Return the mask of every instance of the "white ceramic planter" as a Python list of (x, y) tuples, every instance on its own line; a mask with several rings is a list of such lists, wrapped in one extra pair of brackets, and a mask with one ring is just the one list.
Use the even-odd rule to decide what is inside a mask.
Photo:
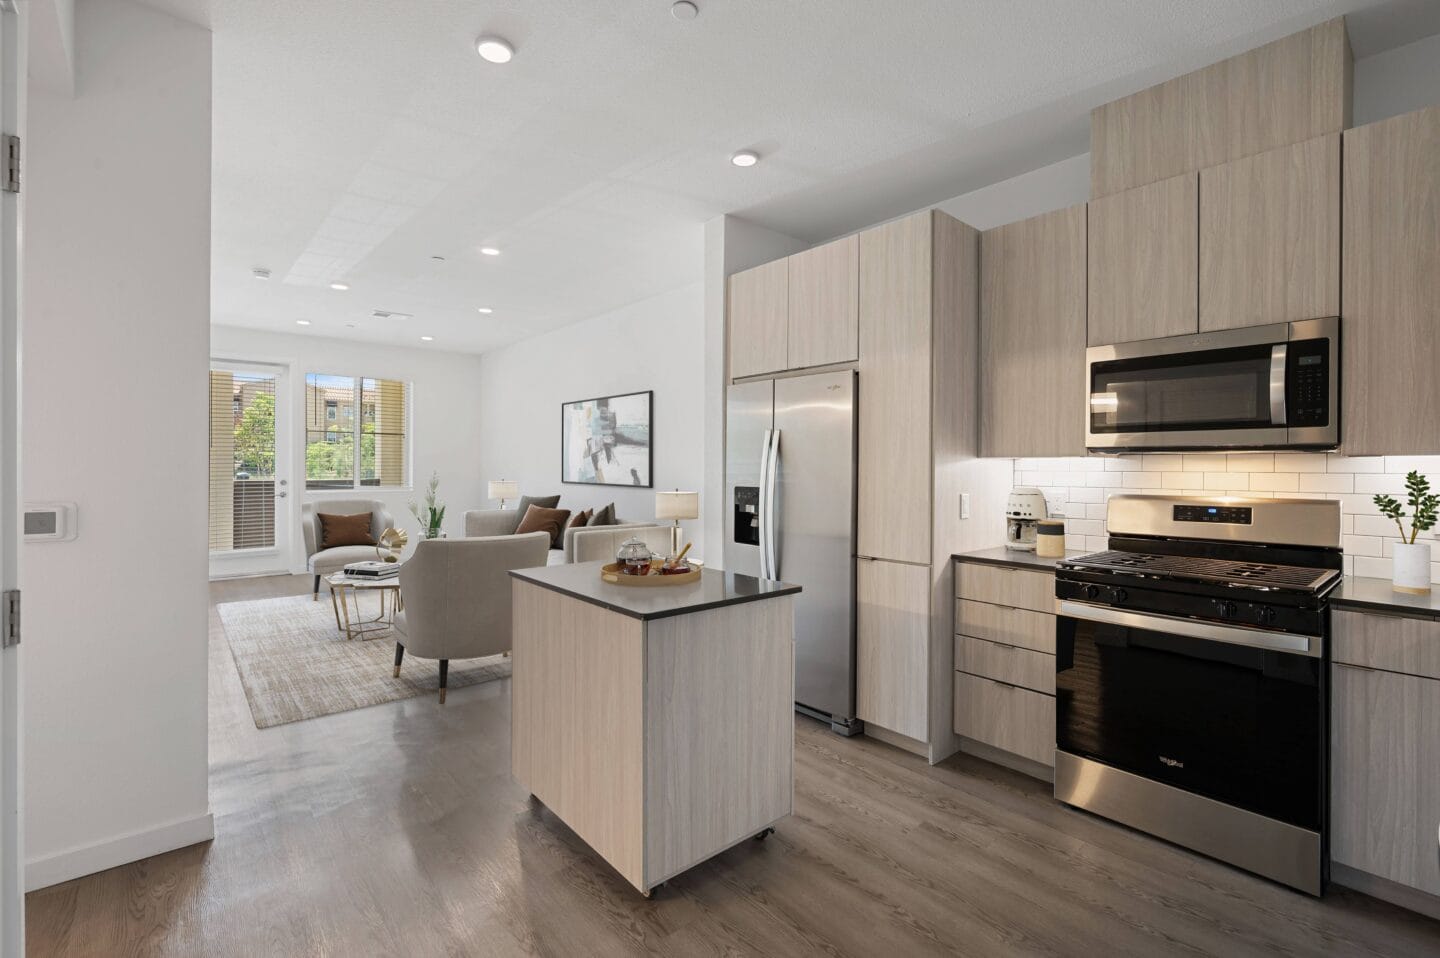
[(1394, 591), (1415, 594), (1428, 594), (1431, 590), (1430, 574), (1431, 550), (1430, 542), (1413, 544), (1397, 543), (1394, 547), (1392, 580)]

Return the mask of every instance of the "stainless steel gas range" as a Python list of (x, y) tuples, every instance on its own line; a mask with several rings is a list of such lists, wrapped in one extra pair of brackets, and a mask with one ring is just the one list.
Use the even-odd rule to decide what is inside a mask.
[(1325, 887), (1327, 864), (1328, 724), (1328, 595), (1341, 580), (1340, 506), (1333, 501), (1115, 496), (1108, 506), (1109, 550), (1064, 561), (1057, 568), (1056, 798), (1318, 896)]

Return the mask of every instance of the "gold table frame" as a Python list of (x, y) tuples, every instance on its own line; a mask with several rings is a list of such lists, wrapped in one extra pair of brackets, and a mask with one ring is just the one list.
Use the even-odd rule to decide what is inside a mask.
[[(346, 640), (378, 638), (392, 630), (395, 614), (404, 608), (398, 575), (377, 579), (349, 576), (342, 572), (329, 575), (326, 580), (329, 586), (337, 627), (345, 636)], [(358, 592), (377, 591), (380, 603), (379, 613), (373, 618), (365, 618), (359, 609)], [(388, 602), (386, 593), (393, 593)]]

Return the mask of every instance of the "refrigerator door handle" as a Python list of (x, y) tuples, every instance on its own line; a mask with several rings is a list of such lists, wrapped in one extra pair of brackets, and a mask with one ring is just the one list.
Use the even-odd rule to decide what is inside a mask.
[(772, 577), (768, 565), (769, 505), (769, 490), (771, 430), (767, 429), (764, 433), (760, 461), (760, 482), (757, 520), (759, 525), (760, 577), (767, 579)]
[(769, 512), (765, 523), (762, 527), (762, 541), (768, 552), (769, 579), (779, 579), (780, 575), (778, 545), (778, 532), (780, 521), (777, 491), (780, 462), (780, 449), (781, 429), (771, 429), (769, 448), (769, 468), (768, 483), (769, 489), (767, 499)]

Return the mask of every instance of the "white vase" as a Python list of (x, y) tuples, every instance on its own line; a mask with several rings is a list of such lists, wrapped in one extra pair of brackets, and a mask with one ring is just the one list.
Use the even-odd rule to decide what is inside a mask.
[(1428, 594), (1431, 590), (1431, 547), (1428, 543), (1397, 543), (1394, 547), (1392, 580), (1394, 591), (1415, 594)]

